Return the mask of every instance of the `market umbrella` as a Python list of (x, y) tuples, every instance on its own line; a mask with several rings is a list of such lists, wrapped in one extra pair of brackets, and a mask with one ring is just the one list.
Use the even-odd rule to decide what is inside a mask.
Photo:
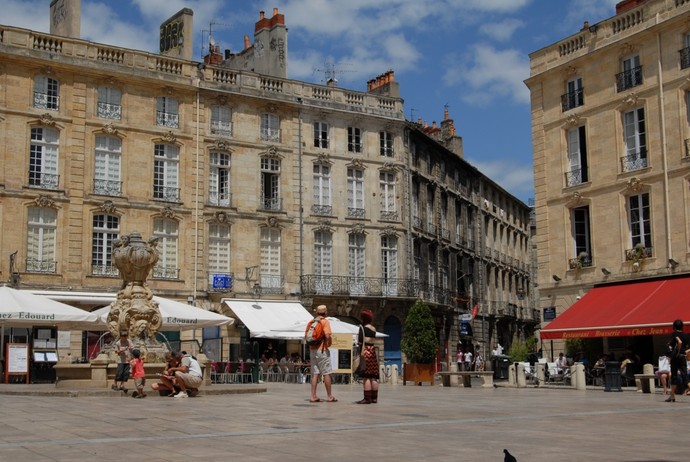
[(14, 289), (3, 285), (0, 289), (0, 326), (6, 327), (56, 326), (61, 330), (83, 330), (96, 328), (100, 320), (97, 315), (50, 299), (30, 292)]
[[(278, 339), (285, 340), (300, 340), (304, 338), (305, 332), (309, 321), (300, 321), (287, 326), (254, 334), (253, 337)], [(331, 330), (333, 334), (346, 334), (357, 335), (359, 331), (359, 325), (350, 324), (334, 317), (327, 317), (331, 325)], [(377, 331), (376, 338), (388, 337), (388, 335), (378, 332)]]
[[(162, 324), (160, 330), (167, 331), (184, 330), (220, 326), (228, 326), (234, 324), (234, 319), (220, 314), (202, 309), (194, 306), (157, 296), (153, 296), (153, 300), (158, 302), (162, 320)], [(109, 305), (91, 312), (99, 317), (101, 323), (105, 323), (107, 319), (110, 309)]]

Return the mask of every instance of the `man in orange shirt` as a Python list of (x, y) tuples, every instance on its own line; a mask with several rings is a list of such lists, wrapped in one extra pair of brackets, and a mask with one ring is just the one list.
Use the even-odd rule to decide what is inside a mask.
[[(324, 305), (319, 305), (316, 310), (317, 315), (314, 321), (320, 323), (323, 330), (323, 334), (321, 343), (317, 345), (310, 345), (310, 358), (312, 378), (311, 381), (311, 395), (310, 402), (321, 402), (316, 393), (319, 378), (322, 374), (328, 398), (326, 402), (337, 402), (337, 399), (332, 395), (331, 378), (332, 368), (329, 348), (332, 343), (332, 333), (330, 323), (326, 318), (327, 314), (327, 307)], [(306, 338), (310, 326), (308, 325), (305, 334)]]

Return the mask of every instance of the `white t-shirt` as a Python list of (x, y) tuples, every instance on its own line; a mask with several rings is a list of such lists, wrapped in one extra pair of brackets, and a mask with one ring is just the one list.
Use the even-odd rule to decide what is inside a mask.
[(466, 364), (467, 363), (471, 364), (472, 360), (472, 353), (470, 352), (466, 352), (464, 356), (464, 360)]
[(197, 376), (202, 378), (202, 371), (200, 366), (197, 360), (188, 355), (182, 358), (181, 363), (182, 366), (187, 366), (189, 374)]

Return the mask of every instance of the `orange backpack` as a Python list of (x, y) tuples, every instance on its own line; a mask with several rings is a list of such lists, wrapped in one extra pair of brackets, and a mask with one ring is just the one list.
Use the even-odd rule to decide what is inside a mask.
[(325, 337), (324, 333), (323, 324), (320, 317), (316, 317), (309, 322), (305, 336), (305, 342), (310, 346), (316, 346), (320, 345), (323, 341)]

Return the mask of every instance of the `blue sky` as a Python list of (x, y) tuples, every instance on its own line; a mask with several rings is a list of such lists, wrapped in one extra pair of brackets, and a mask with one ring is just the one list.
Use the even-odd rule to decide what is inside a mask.
[[(394, 70), (405, 104), (405, 115), (408, 119), (440, 122), (446, 104), (463, 141), (465, 159), (524, 202), (533, 197), (532, 155), (529, 92), (523, 82), (529, 75), (529, 54), (577, 32), (585, 20), (592, 24), (615, 15), (615, 0), (275, 0), (268, 2), (261, 0), (82, 0), (81, 34), (84, 39), (157, 53), (159, 24), (186, 6), (194, 11), (195, 59), (201, 60), (202, 38), (207, 42), (209, 28), (213, 29), (214, 40), (222, 49), (241, 50), (245, 33), (253, 38), (253, 27), (262, 9), (269, 18), (275, 6), (284, 15), (288, 29), (289, 78), (317, 83), (324, 82), (324, 69), (335, 69), (340, 87), (364, 91), (368, 80), (390, 69)], [(0, 0), (3, 12), (0, 23), (40, 31), (49, 31), (49, 0)]]

